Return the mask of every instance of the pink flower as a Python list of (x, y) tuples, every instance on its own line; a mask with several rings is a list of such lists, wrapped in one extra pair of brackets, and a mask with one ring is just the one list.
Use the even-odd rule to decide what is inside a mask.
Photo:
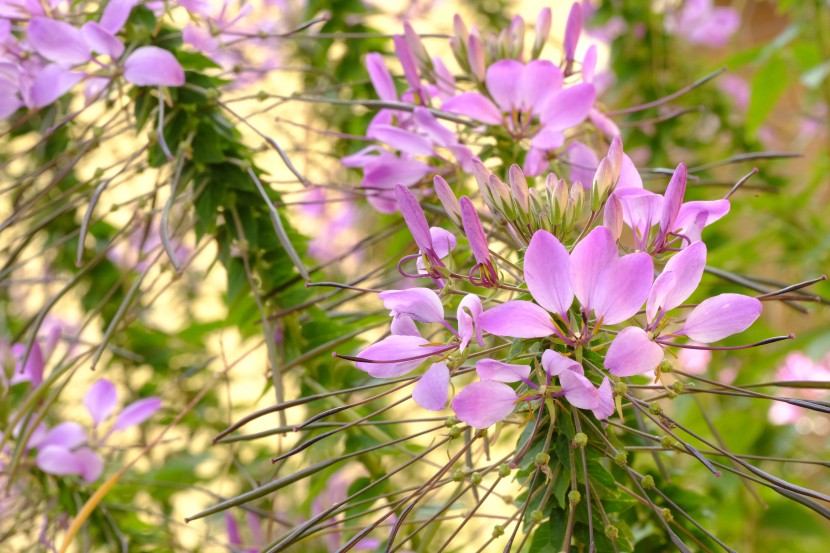
[(700, 44), (712, 47), (722, 47), (740, 26), (740, 13), (732, 7), (715, 7), (712, 0), (684, 0), (682, 9), (668, 14), (665, 22), (667, 31), (683, 38), (691, 44)]

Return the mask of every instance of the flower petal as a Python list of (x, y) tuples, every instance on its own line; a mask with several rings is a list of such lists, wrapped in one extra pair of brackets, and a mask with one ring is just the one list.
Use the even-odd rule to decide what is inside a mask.
[(502, 382), (515, 382), (529, 378), (531, 371), (530, 365), (512, 364), (506, 363), (489, 358), (479, 360), (476, 364), (476, 372), (481, 380), (492, 380)]
[(548, 312), (532, 302), (520, 300), (510, 301), (487, 310), (480, 316), (478, 322), (482, 329), (494, 335), (521, 338), (542, 338), (552, 335), (555, 329)]
[(412, 394), (413, 399), (422, 407), (428, 410), (435, 411), (439, 411), (443, 409), (447, 401), (450, 378), (449, 370), (447, 366), (444, 362), (434, 364), (423, 374), (414, 387)]
[(398, 101), (397, 93), (394, 82), (389, 71), (382, 55), (378, 53), (369, 53), (366, 57), (366, 66), (371, 81), (376, 92), (381, 99), (388, 101)]
[(30, 21), (28, 27), (28, 39), (35, 51), (50, 61), (66, 65), (74, 65), (89, 61), (91, 57), (90, 50), (81, 33), (78, 29), (68, 23), (44, 17), (33, 17)]
[(602, 275), (602, 281), (596, 297), (596, 301), (593, 307), (597, 317), (603, 319), (603, 324), (610, 325), (617, 324), (634, 316), (642, 307), (649, 295), (652, 286), (654, 270), (652, 257), (646, 252), (639, 252), (624, 256), (615, 261)]
[(660, 233), (658, 237), (658, 243), (662, 242), (673, 228), (681, 207), (685, 193), (687, 180), (687, 169), (685, 163), (680, 163), (673, 174), (665, 193), (662, 209), (662, 213), (660, 221)]
[(667, 263), (663, 271), (654, 282), (647, 304), (647, 315), (649, 322), (653, 320), (660, 308), (665, 312), (677, 307), (689, 298), (701, 281), (706, 261), (707, 250), (704, 242), (696, 242), (671, 258)]
[(477, 429), (484, 429), (504, 419), (511, 414), (518, 398), (514, 390), (507, 384), (490, 380), (483, 380), (469, 385), (460, 391), (453, 400), (452, 407), (457, 417), (463, 422)]
[(381, 292), (378, 296), (383, 302), (385, 307), (395, 314), (402, 314), (410, 316), (414, 320), (427, 323), (435, 323), (444, 321), (444, 310), (440, 299), (436, 292), (427, 288), (412, 288), (404, 290), (389, 290)]
[(524, 276), (529, 290), (534, 299), (547, 310), (558, 314), (565, 318), (573, 301), (574, 295), (570, 287), (569, 268), (569, 255), (566, 249), (556, 237), (544, 230), (539, 230), (533, 236), (528, 246), (524, 260)]
[(390, 326), (390, 331), (392, 335), (411, 336), (422, 337), (417, 327), (411, 317), (407, 315), (395, 315)]
[(83, 37), (90, 49), (98, 53), (107, 55), (113, 59), (120, 57), (124, 51), (124, 46), (122, 42), (96, 22), (91, 21), (84, 24), (80, 30)]
[(705, 300), (692, 310), (687, 318), (683, 328), (678, 334), (682, 334), (698, 342), (707, 343), (717, 341), (745, 330), (757, 320), (762, 310), (762, 304), (758, 299), (743, 295), (727, 293), (719, 295)]
[(605, 360), (605, 366), (614, 376), (630, 376), (649, 373), (658, 367), (664, 356), (662, 348), (656, 343), (650, 339), (645, 331), (637, 327), (626, 327), (615, 337), (608, 350)]
[(500, 125), (502, 122), (502, 114), (498, 107), (491, 101), (480, 93), (474, 92), (465, 92), (450, 99), (442, 105), (442, 110), (466, 116), (481, 122), (493, 125)]
[(485, 80), (488, 91), (502, 112), (510, 112), (520, 106), (521, 92), (518, 86), (521, 81), (524, 69), (524, 65), (519, 61), (511, 59), (502, 59), (492, 64), (487, 68)]
[(395, 196), (403, 217), (419, 249), (425, 253), (430, 253), (434, 251), (431, 238), (430, 229), (425, 215), (417, 199), (407, 187), (400, 185), (395, 185)]
[(592, 409), (596, 408), (599, 402), (599, 395), (598, 391), (590, 381), (582, 375), (576, 372), (570, 371), (564, 371), (559, 376), (559, 382), (563, 389), (565, 398), (575, 407), (582, 409)]
[(433, 151), (431, 141), (423, 136), (400, 128), (392, 125), (379, 125), (372, 125), (371, 132), (367, 133), (367, 137), (377, 140), (386, 144), (397, 150), (413, 155), (428, 156), (432, 155)]
[(113, 431), (121, 431), (132, 426), (140, 424), (152, 416), (161, 407), (161, 399), (156, 397), (148, 397), (136, 401), (126, 406), (118, 415), (113, 426)]
[(584, 370), (581, 364), (571, 358), (565, 356), (553, 350), (548, 349), (543, 353), (542, 360), (542, 366), (547, 373), (552, 376), (558, 376), (567, 371), (574, 372), (584, 376)]
[(80, 460), (68, 449), (61, 446), (53, 445), (39, 449), (35, 462), (36, 466), (46, 473), (58, 475), (64, 475), (81, 474), (82, 470), (82, 466)]
[(116, 389), (113, 383), (106, 379), (102, 379), (95, 382), (89, 389), (83, 400), (83, 402), (91, 416), (95, 427), (108, 418), (116, 408), (118, 399)]
[(489, 249), (486, 234), (484, 230), (475, 208), (468, 197), (462, 196), (460, 202), (463, 228), (467, 237), (475, 258), (478, 263), (491, 263)]
[(103, 461), (99, 455), (90, 448), (84, 447), (73, 452), (76, 459), (79, 465), (80, 473), (86, 482), (94, 482), (99, 478), (103, 471)]
[(424, 338), (417, 336), (402, 336), (392, 335), (368, 347), (356, 355), (358, 357), (375, 362), (360, 361), (356, 363), (355, 367), (377, 378), (394, 378), (408, 373), (426, 360), (430, 355), (442, 350), (447, 350), (445, 345), (432, 345)]
[(530, 111), (538, 115), (542, 105), (542, 98), (562, 88), (563, 78), (561, 70), (551, 62), (546, 60), (533, 60), (526, 64), (521, 74), (521, 78), (518, 84), (520, 105), (523, 111)]
[(594, 84), (580, 83), (558, 91), (549, 96), (541, 112), (540, 120), (544, 126), (559, 130), (563, 130), (576, 126), (586, 119), (590, 110), (594, 105), (596, 94)]
[(83, 427), (78, 423), (66, 421), (68, 422), (63, 422), (48, 430), (45, 436), (38, 442), (37, 447), (41, 449), (48, 446), (58, 446), (69, 449), (75, 448), (87, 441), (87, 434)]
[(129, 17), (131, 10), (140, 0), (110, 0), (106, 5), (100, 20), (101, 26), (108, 31), (113, 34), (117, 33), (123, 26)]
[(84, 78), (85, 74), (70, 71), (65, 68), (55, 64), (51, 64), (44, 67), (35, 77), (31, 90), (31, 107), (36, 108), (44, 107), (53, 103), (71, 89)]
[(609, 229), (602, 227), (596, 227), (574, 247), (571, 253), (569, 267), (570, 285), (575, 295), (585, 309), (592, 309), (597, 299), (598, 287), (603, 284), (603, 275), (617, 262), (618, 256), (617, 244)]
[(574, 2), (569, 13), (566, 25), (563, 45), (566, 60), (571, 61), (575, 59), (575, 55), (576, 49), (582, 29), (582, 8), (580, 2)]
[(613, 388), (610, 379), (605, 377), (598, 390), (598, 401), (597, 406), (592, 409), (593, 413), (597, 419), (603, 420), (609, 417), (614, 413), (615, 407), (613, 392)]
[(124, 78), (131, 83), (140, 86), (171, 86), (176, 87), (184, 85), (185, 81), (184, 70), (171, 52), (154, 46), (146, 46), (136, 49), (126, 60), (124, 66)]
[(460, 351), (464, 351), (469, 342), (475, 333), (478, 344), (483, 347), (484, 345), (481, 328), (478, 320), (483, 310), (480, 298), (474, 294), (467, 294), (459, 304), (457, 311), (457, 315), (459, 336), (461, 340)]

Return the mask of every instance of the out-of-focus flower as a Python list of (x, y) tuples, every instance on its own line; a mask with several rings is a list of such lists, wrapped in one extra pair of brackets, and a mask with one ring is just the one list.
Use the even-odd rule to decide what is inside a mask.
[(666, 30), (671, 33), (681, 37), (691, 44), (698, 44), (713, 47), (720, 47), (725, 45), (728, 40), (739, 28), (741, 21), (739, 12), (731, 7), (715, 7), (712, 0), (684, 0), (682, 7), (678, 10), (668, 13), (665, 20)]
[[(823, 360), (819, 362), (800, 352), (793, 352), (788, 354), (783, 363), (776, 371), (775, 379), (782, 382), (815, 381), (825, 382), (830, 381), (830, 355)], [(782, 425), (795, 423), (810, 412), (806, 409), (784, 402), (776, 401), (771, 406), (768, 413), (769, 419), (773, 424)], [(816, 389), (792, 388), (792, 397), (813, 400), (819, 399), (826, 395), (825, 391)]]

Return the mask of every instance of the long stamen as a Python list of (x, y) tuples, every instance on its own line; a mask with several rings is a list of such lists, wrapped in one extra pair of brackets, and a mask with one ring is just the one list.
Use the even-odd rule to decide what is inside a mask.
[(735, 346), (711, 346), (688, 344), (682, 344), (669, 341), (665, 339), (658, 339), (654, 341), (661, 345), (669, 347), (677, 347), (687, 349), (701, 350), (718, 351), (731, 351), (747, 349), (765, 345), (785, 340), (795, 339), (795, 333), (788, 334), (790, 335), (773, 337), (750, 344)]

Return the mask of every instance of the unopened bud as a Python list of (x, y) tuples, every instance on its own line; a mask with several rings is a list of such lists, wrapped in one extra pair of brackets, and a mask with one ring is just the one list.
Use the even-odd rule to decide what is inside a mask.
[(509, 58), (512, 50), (512, 33), (510, 27), (506, 27), (500, 32), (496, 43), (498, 50), (498, 58)]
[(654, 402), (649, 405), (649, 412), (653, 415), (657, 416), (662, 415), (663, 411), (662, 408), (659, 403)]
[(531, 55), (531, 59), (537, 59), (541, 53), (549, 37), (552, 19), (552, 13), (550, 8), (546, 6), (540, 13), (536, 21), (534, 43)]
[(511, 473), (511, 469), (508, 464), (504, 463), (499, 466), (498, 473), (501, 478), (505, 478), (509, 476)]
[(458, 200), (446, 181), (443, 177), (436, 175), (434, 178), (434, 188), (438, 197), (451, 221), (458, 227), (461, 223), (461, 208)]
[(612, 178), (615, 186), (618, 182), (620, 176), (623, 157), (623, 147), (621, 139), (619, 135), (616, 135), (612, 140), (608, 152), (607, 157)]
[(627, 466), (627, 453), (625, 452), (619, 452), (614, 456), (614, 461), (618, 466), (623, 467)]
[(451, 427), (459, 423), (459, 419), (454, 416), (449, 416), (446, 421), (445, 424), (447, 427)]
[(599, 162), (592, 184), (591, 210), (595, 212), (599, 210), (600, 207), (610, 195), (614, 188), (615, 183), (608, 158), (604, 158)]
[(550, 455), (541, 451), (540, 453), (537, 453), (534, 459), (534, 463), (536, 467), (547, 465), (550, 460)]
[(613, 525), (608, 525), (605, 529), (605, 533), (606, 537), (612, 540), (616, 540), (619, 536), (619, 532), (618, 528)]
[(684, 383), (678, 380), (679, 381), (675, 381), (672, 385), (672, 388), (675, 393), (680, 394), (684, 393), (686, 387)]
[(486, 63), (484, 50), (482, 46), (480, 38), (474, 34), (470, 34), (467, 41), (467, 58), (471, 74), (480, 82), (484, 82), (486, 71)]
[(672, 366), (670, 362), (664, 359), (660, 364), (659, 367), (660, 372), (666, 374), (672, 372), (673, 367)]
[(628, 386), (625, 382), (619, 381), (614, 386), (614, 394), (617, 396), (625, 396), (628, 392)]
[(510, 29), (510, 36), (511, 40), (510, 51), (510, 58), (521, 59), (523, 53), (525, 33), (525, 24), (524, 20), (521, 16), (516, 15), (511, 22)]
[(488, 181), (488, 185), (495, 204), (502, 212), (512, 213), (512, 208), (508, 207), (512, 205), (511, 198), (511, 194), (509, 188), (495, 175), (490, 174)]
[(574, 216), (574, 220), (577, 220), (582, 212), (584, 205), (585, 192), (583, 186), (578, 182), (571, 184), (569, 196), (569, 201), (572, 202), (575, 210)]
[(577, 490), (573, 490), (568, 493), (568, 501), (571, 508), (575, 507), (579, 503), (581, 499), (581, 493)]
[(470, 476), (470, 479), (473, 485), (480, 485), (483, 479), (481, 474), (477, 472), (473, 472)]
[(465, 476), (463, 469), (454, 469), (452, 477), (455, 482), (461, 482), (464, 480)]
[(565, 30), (564, 43), (564, 50), (566, 66), (565, 74), (566, 76), (570, 74), (575, 55), (576, 49), (582, 29), (582, 14), (580, 2), (574, 2), (568, 16)]
[(668, 508), (662, 508), (661, 510), (661, 514), (663, 518), (666, 522), (670, 523), (674, 520), (673, 517), (671, 510)]
[(460, 437), (461, 433), (461, 430), (456, 426), (454, 426), (449, 429), (449, 433), (448, 434), (450, 438), (450, 439), (454, 439)]
[(661, 443), (664, 448), (671, 449), (677, 449), (681, 447), (679, 441), (672, 437), (667, 435), (662, 438)]
[(642, 478), (641, 483), (642, 487), (646, 490), (650, 490), (654, 488), (655, 486), (654, 478), (650, 475), (646, 475)]
[(421, 72), (429, 72), (432, 68), (432, 62), (422, 42), (420, 37), (414, 30), (409, 22), (404, 22), (404, 37), (420, 68)]
[(537, 509), (531, 512), (530, 515), (531, 520), (535, 523), (539, 523), (540, 522), (544, 519), (544, 515), (543, 512)]
[(454, 36), (460, 39), (465, 45), (469, 36), (469, 32), (467, 27), (461, 16), (459, 14), (455, 14), (453, 18), (453, 30)]
[(586, 446), (588, 442), (588, 438), (585, 433), (579, 432), (574, 437), (572, 444), (573, 448), (582, 447)]
[(528, 213), (529, 209), (528, 187), (526, 178), (520, 167), (514, 163), (509, 169), (508, 174), (508, 180), (512, 196), (523, 213)]
[(624, 220), (622, 205), (616, 195), (612, 193), (606, 201), (603, 214), (603, 226), (609, 229), (616, 240), (619, 240), (622, 233)]
[(492, 535), (493, 538), (497, 538), (501, 537), (504, 533), (504, 529), (500, 526), (497, 526), (493, 528)]

